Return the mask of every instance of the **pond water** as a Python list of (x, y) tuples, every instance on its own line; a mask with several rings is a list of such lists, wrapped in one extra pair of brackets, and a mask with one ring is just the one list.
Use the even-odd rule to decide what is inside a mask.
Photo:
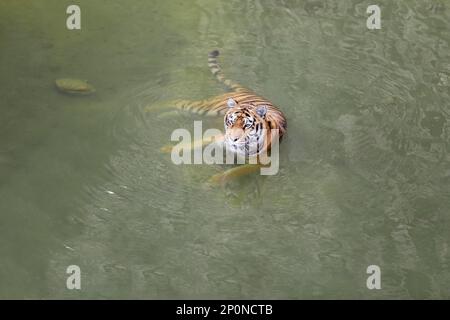
[[(374, 1), (237, 1), (211, 1), (77, 0), (81, 10), (81, 30), (66, 30), (66, 9), (73, 1), (0, 1), (0, 298), (236, 298), (341, 299), (450, 298), (450, 105), (450, 9), (446, 1), (377, 1), (381, 9), (381, 30), (366, 29), (367, 8)], [(199, 115), (169, 114), (163, 117), (146, 111), (146, 106), (172, 99), (201, 99), (225, 92), (207, 69), (207, 52), (219, 48), (222, 67), (228, 76), (270, 99), (286, 113), (289, 132), (281, 144), (280, 172), (275, 176), (248, 176), (223, 187), (204, 189), (203, 182), (224, 167), (207, 165), (173, 165), (169, 155), (160, 152), (175, 128), (192, 128)], [(79, 97), (61, 94), (54, 87), (55, 79), (68, 77), (88, 80), (97, 89), (94, 95)], [(81, 290), (66, 289), (66, 267), (77, 264), (82, 271)], [(367, 266), (376, 264), (381, 270), (381, 290), (367, 290)]]

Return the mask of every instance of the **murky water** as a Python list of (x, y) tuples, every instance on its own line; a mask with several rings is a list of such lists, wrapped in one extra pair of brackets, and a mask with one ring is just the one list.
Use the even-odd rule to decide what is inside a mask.
[[(0, 1), (0, 298), (450, 298), (450, 160), (449, 147), (450, 125), (450, 8), (446, 1), (378, 1), (382, 11), (382, 29), (369, 31), (366, 27), (368, 1), (143, 1), (80, 0), (82, 31), (67, 31), (65, 10), (71, 1), (43, 0), (39, 1)], [(173, 128), (192, 128), (196, 115), (175, 115), (162, 118), (144, 111), (146, 106), (169, 99), (200, 99), (224, 92), (206, 68), (207, 52), (220, 48), (223, 68), (229, 76), (265, 96), (281, 107), (289, 121), (288, 135), (281, 145), (281, 171), (276, 175), (246, 177), (226, 187), (204, 190), (203, 182), (223, 168), (215, 166), (174, 166), (169, 155), (160, 153), (159, 148), (169, 142)], [(96, 95), (81, 97), (63, 95), (54, 89), (54, 80), (63, 77), (86, 79), (98, 89)], [(66, 290), (66, 267), (75, 264), (82, 268), (82, 290)], [(366, 268), (374, 264), (382, 268), (382, 290), (368, 290)]]

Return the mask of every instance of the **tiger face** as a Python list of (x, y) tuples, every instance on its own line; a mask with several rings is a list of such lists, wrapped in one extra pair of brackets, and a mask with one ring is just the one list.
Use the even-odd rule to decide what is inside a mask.
[(265, 120), (267, 109), (267, 105), (239, 104), (234, 100), (230, 98), (227, 102), (228, 108), (229, 108), (224, 117), (225, 137), (225, 144), (229, 150), (243, 156), (252, 156), (260, 154), (264, 150), (266, 149), (266, 138), (264, 133), (267, 131), (267, 124)]

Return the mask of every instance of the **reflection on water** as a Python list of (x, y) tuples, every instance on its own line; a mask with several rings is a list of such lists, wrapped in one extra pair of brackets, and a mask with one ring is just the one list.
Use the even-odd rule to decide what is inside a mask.
[[(370, 31), (365, 28), (367, 1), (197, 1), (193, 4), (181, 1), (79, 1), (83, 16), (82, 31), (65, 30), (65, 2), (50, 0), (25, 5), (20, 2), (0, 3), (0, 110), (0, 297), (42, 298), (450, 298), (446, 284), (450, 281), (449, 220), (450, 199), (449, 112), (449, 5), (436, 1), (382, 1), (382, 30)], [(212, 166), (174, 166), (167, 155), (157, 150), (169, 142), (173, 128), (191, 128), (198, 116), (181, 114), (160, 118), (144, 111), (146, 106), (169, 99), (200, 99), (224, 92), (207, 70), (206, 53), (215, 47), (222, 51), (223, 69), (233, 78), (272, 100), (284, 110), (289, 122), (288, 136), (281, 145), (281, 165), (279, 175), (247, 177), (222, 189), (205, 190), (201, 183), (223, 168)], [(54, 80), (63, 77), (86, 79), (98, 89), (94, 96), (76, 98), (59, 94), (53, 87)], [(78, 264), (82, 271), (82, 290), (75, 292), (65, 289), (67, 265)], [(382, 291), (369, 291), (366, 287), (366, 268), (374, 263), (382, 269)]]

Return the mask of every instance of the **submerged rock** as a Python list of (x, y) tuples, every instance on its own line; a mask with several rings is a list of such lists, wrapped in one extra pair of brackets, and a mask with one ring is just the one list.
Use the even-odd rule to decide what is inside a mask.
[(76, 95), (87, 95), (91, 94), (95, 92), (95, 88), (90, 84), (87, 81), (78, 79), (66, 78), (56, 79), (55, 84), (58, 90), (64, 93)]

